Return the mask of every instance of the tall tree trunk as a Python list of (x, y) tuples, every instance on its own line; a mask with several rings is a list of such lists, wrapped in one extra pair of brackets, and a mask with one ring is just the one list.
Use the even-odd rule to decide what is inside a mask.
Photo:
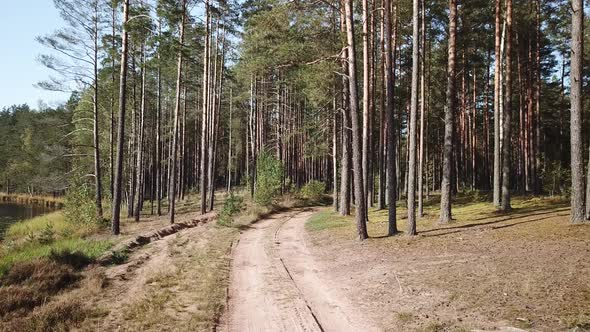
[(140, 111), (140, 115), (138, 131), (137, 154), (137, 161), (136, 168), (137, 176), (135, 193), (136, 191), (137, 201), (134, 207), (134, 218), (135, 222), (139, 222), (140, 218), (143, 197), (142, 193), (143, 189), (143, 154), (144, 132), (145, 111), (146, 105), (146, 66), (144, 45), (142, 45), (142, 63), (141, 74), (142, 78), (141, 87), (142, 93)]
[[(340, 185), (340, 215), (350, 215), (351, 195), (350, 185), (351, 181), (350, 172), (350, 146), (351, 142), (350, 123), (350, 117), (348, 111), (349, 96), (348, 87), (348, 72), (347, 55), (348, 49), (345, 47), (342, 53), (342, 60), (341, 62), (342, 70), (342, 140), (341, 182)], [(342, 34), (346, 34), (346, 21), (344, 8), (341, 8), (340, 20), (341, 24), (340, 28)], [(348, 0), (341, 0), (342, 2), (341, 6), (344, 7), (344, 2)]]
[(229, 118), (228, 129), (229, 133), (228, 146), (228, 152), (227, 173), (228, 171), (227, 180), (227, 192), (230, 193), (232, 184), (232, 157), (233, 159), (232, 152), (232, 127), (233, 95), (233, 89), (230, 88), (229, 111)]
[(425, 124), (425, 62), (426, 38), (425, 23), (425, 1), (421, 0), (421, 35), (420, 72), (420, 132), (419, 163), (418, 186), (418, 217), (422, 218), (424, 214), (423, 207), (423, 202), (424, 188), (423, 184), (424, 176), (424, 159), (425, 155), (424, 144), (424, 136), (425, 132), (424, 128)]
[(109, 189), (112, 197), (114, 190), (114, 147), (115, 117), (115, 95), (116, 77), (115, 66), (116, 68), (115, 58), (117, 50), (116, 37), (115, 39), (116, 27), (116, 9), (117, 7), (115, 3), (111, 2), (112, 9), (111, 16), (112, 39), (111, 50), (112, 53), (111, 58), (111, 81), (110, 112), (110, 125), (109, 138), (110, 146), (109, 171), (110, 185)]
[(113, 235), (119, 235), (120, 231), (120, 214), (122, 187), (123, 159), (123, 155), (125, 127), (126, 90), (127, 71), (128, 51), (128, 33), (126, 27), (126, 25), (129, 19), (129, 0), (125, 0), (123, 10), (122, 42), (121, 63), (119, 93), (118, 135), (116, 167), (115, 171), (114, 190), (112, 208), (112, 223), (111, 227)]
[[(387, 198), (389, 211), (388, 212), (388, 235), (391, 236), (398, 233), (396, 218), (397, 181), (396, 160), (396, 132), (394, 102), (395, 75), (394, 70), (395, 63), (392, 55), (395, 51), (397, 37), (395, 33), (392, 39), (392, 13), (390, 0), (384, 0), (384, 45), (385, 67), (385, 91), (386, 95), (385, 104), (385, 112), (387, 116)], [(393, 15), (398, 15), (395, 8)]]
[(571, 142), (571, 178), (572, 182), (571, 195), (571, 223), (575, 224), (584, 222), (585, 217), (584, 196), (584, 176), (582, 130), (582, 122), (583, 102), (582, 98), (583, 42), (583, 22), (584, 18), (583, 5), (583, 0), (572, 0), (572, 33), (571, 56), (571, 95), (570, 93), (571, 107), (570, 136)]
[(182, 0), (182, 17), (180, 25), (179, 46), (177, 65), (177, 73), (175, 99), (176, 99), (173, 120), (172, 147), (172, 156), (169, 196), (169, 203), (170, 209), (169, 213), (170, 219), (170, 223), (173, 224), (175, 220), (175, 213), (177, 174), (178, 152), (178, 146), (177, 142), (179, 133), (179, 119), (182, 76), (182, 63), (183, 61), (182, 48), (184, 44), (184, 36), (186, 16), (186, 0)]
[(444, 152), (443, 161), (443, 170), (441, 188), (441, 200), (440, 223), (448, 223), (452, 221), (451, 202), (451, 174), (453, 151), (453, 133), (454, 115), (456, 107), (455, 85), (456, 65), (456, 43), (457, 21), (457, 4), (456, 0), (449, 0), (450, 13), (449, 18), (449, 36), (448, 59), (446, 101), (447, 106), (445, 110)]
[(353, 154), (352, 158), (354, 171), (354, 189), (356, 205), (356, 210), (355, 217), (357, 225), (357, 231), (360, 241), (368, 238), (366, 226), (366, 198), (364, 194), (364, 188), (361, 147), (361, 130), (359, 122), (357, 82), (356, 73), (355, 44), (353, 10), (352, 0), (344, 0), (345, 4), (346, 33), (347, 37), (348, 50), (347, 54), (348, 58), (349, 86), (349, 103), (350, 107), (349, 111), (351, 120), (352, 136), (352, 150)]
[(336, 95), (337, 86), (335, 83), (334, 90), (333, 104), (332, 121), (332, 147), (333, 185), (333, 204), (334, 212), (339, 212), (339, 201), (338, 170), (338, 108), (337, 104)]
[(385, 12), (390, 10), (390, 8), (385, 6), (385, 0), (382, 0), (382, 4), (380, 28), (380, 65), (381, 79), (380, 81), (381, 85), (379, 121), (380, 124), (379, 129), (379, 146), (378, 163), (379, 177), (378, 200), (377, 209), (381, 210), (385, 208), (386, 174), (385, 146), (386, 142), (385, 123), (386, 118), (385, 115), (386, 94), (385, 79), (385, 55), (386, 57), (385, 48)]
[(512, 34), (512, 13), (513, 7), (512, 0), (506, 0), (507, 7), (506, 20), (506, 87), (503, 125), (504, 143), (502, 148), (503, 152), (502, 179), (502, 190), (501, 211), (508, 212), (511, 210), (510, 197), (510, 181), (511, 159), (511, 127), (512, 105)]
[(131, 128), (130, 137), (128, 145), (128, 153), (127, 168), (128, 176), (127, 183), (128, 181), (127, 210), (127, 217), (130, 218), (133, 216), (135, 197), (136, 165), (136, 141), (137, 109), (137, 91), (136, 87), (137, 83), (136, 65), (133, 44), (131, 45), (131, 71), (132, 85), (131, 90), (132, 94), (131, 97), (132, 101), (131, 103), (132, 107), (131, 112)]
[(94, 41), (93, 50), (93, 80), (94, 78), (93, 86), (93, 133), (94, 155), (95, 200), (96, 206), (97, 218), (101, 221), (103, 218), (102, 195), (102, 175), (100, 161), (99, 135), (98, 112), (99, 95), (98, 64), (99, 60), (98, 56), (99, 44), (98, 46), (99, 38), (98, 31), (99, 27), (98, 8), (98, 1), (94, 1), (95, 11), (93, 18), (93, 43)]
[(219, 31), (220, 27), (219, 20), (217, 20), (215, 43), (211, 45), (214, 53), (212, 66), (213, 68), (213, 74), (212, 81), (210, 85), (209, 120), (208, 129), (208, 156), (207, 171), (208, 177), (207, 186), (208, 190), (207, 190), (209, 210), (213, 210), (214, 184), (215, 176), (214, 163), (215, 131), (215, 124), (217, 116), (217, 99), (219, 98), (217, 94), (217, 83), (218, 67), (219, 63), (218, 58), (219, 53), (218, 51), (220, 40), (220, 35)]
[(494, 88), (494, 158), (493, 181), (493, 203), (495, 207), (500, 207), (501, 156), (500, 145), (501, 147), (501, 137), (500, 130), (501, 124), (500, 117), (501, 103), (503, 103), (501, 96), (501, 91), (502, 87), (500, 78), (502, 74), (501, 68), (502, 64), (501, 43), (501, 0), (496, 0), (495, 6), (495, 43)]
[[(211, 167), (209, 172), (210, 176), (210, 181), (209, 204), (210, 210), (214, 210), (215, 196), (215, 178), (216, 172), (217, 150), (218, 143), (219, 121), (221, 109), (221, 100), (222, 102), (224, 68), (225, 64), (225, 39), (226, 33), (225, 28), (223, 28), (221, 42), (217, 44), (221, 44), (221, 51), (219, 63), (219, 75), (217, 87), (217, 91), (213, 93), (217, 95), (216, 104), (211, 108), (214, 109), (212, 123), (212, 143), (211, 141), (212, 150), (210, 155), (211, 161)], [(218, 52), (218, 46), (216, 46), (216, 52)]]
[[(162, 110), (161, 81), (161, 64), (160, 45), (158, 45), (157, 58), (157, 94), (156, 117), (156, 144), (155, 161), (156, 187), (157, 215), (160, 216), (162, 215), (161, 205), (162, 195), (162, 167), (162, 154), (161, 150), (162, 146), (161, 137), (161, 114)], [(161, 35), (161, 19), (158, 25), (158, 31), (160, 37)]]
[(536, 69), (535, 78), (535, 134), (534, 132), (535, 140), (533, 144), (534, 158), (534, 194), (541, 194), (542, 190), (542, 181), (539, 176), (541, 169), (541, 158), (540, 154), (541, 140), (541, 114), (540, 105), (541, 83), (541, 63), (540, 50), (541, 28), (540, 18), (541, 8), (541, 4), (540, 0), (536, 0), (536, 41), (535, 54), (536, 62), (535, 71)]
[(490, 144), (489, 113), (489, 104), (490, 82), (490, 68), (491, 50), (488, 49), (488, 52), (486, 66), (486, 81), (485, 86), (483, 111), (484, 119), (484, 133), (483, 137), (484, 151), (484, 156), (483, 160), (485, 164), (484, 165), (484, 189), (488, 190), (490, 187), (490, 153), (489, 148)]
[(416, 235), (416, 211), (415, 207), (416, 165), (417, 127), (418, 97), (419, 72), (420, 68), (419, 59), (420, 38), (419, 15), (419, 0), (413, 0), (413, 29), (412, 64), (411, 99), (410, 119), (408, 136), (409, 140), (408, 153), (409, 153), (408, 176), (408, 190), (407, 197), (408, 219), (407, 235)]
[(369, 27), (370, 19), (368, 0), (363, 0), (362, 5), (363, 33), (363, 110), (362, 117), (363, 121), (362, 126), (362, 151), (363, 185), (364, 193), (367, 195), (369, 191), (369, 152), (370, 147), (369, 143), (370, 139), (370, 101), (371, 97), (370, 92), (370, 63), (371, 61), (369, 40), (372, 27)]
[(209, 104), (209, 59), (210, 37), (210, 14), (209, 1), (206, 0), (205, 4), (206, 10), (205, 44), (203, 58), (203, 83), (202, 87), (203, 91), (202, 108), (201, 139), (200, 179), (200, 210), (201, 214), (206, 213), (207, 203), (207, 193), (206, 189), (207, 179), (206, 169), (207, 153), (207, 138), (208, 116), (207, 116)]

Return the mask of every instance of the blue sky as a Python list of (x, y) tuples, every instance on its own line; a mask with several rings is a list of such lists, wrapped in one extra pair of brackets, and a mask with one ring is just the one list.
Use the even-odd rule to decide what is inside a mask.
[(0, 53), (0, 109), (6, 106), (25, 103), (34, 108), (38, 106), (38, 101), (41, 100), (53, 107), (58, 103), (67, 100), (67, 94), (42, 90), (33, 86), (37, 82), (47, 79), (51, 73), (36, 60), (38, 55), (47, 51), (35, 41), (35, 36), (49, 34), (61, 25), (61, 19), (54, 7), (52, 0), (14, 1), (0, 0), (2, 7), (0, 14), (0, 42), (2, 46)]

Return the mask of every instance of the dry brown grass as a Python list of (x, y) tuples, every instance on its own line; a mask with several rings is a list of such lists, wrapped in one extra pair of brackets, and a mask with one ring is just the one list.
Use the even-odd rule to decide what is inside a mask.
[(0, 295), (0, 316), (17, 316), (27, 312), (47, 301), (51, 296), (72, 285), (79, 280), (79, 274), (74, 271), (72, 267), (52, 261), (48, 259), (39, 259), (39, 260), (15, 265), (1, 280)]
[(92, 309), (81, 301), (91, 294), (98, 294), (105, 284), (104, 275), (89, 273), (86, 278), (82, 279), (80, 261), (75, 254), (61, 255), (54, 255), (53, 259), (45, 258), (14, 265), (0, 281), (0, 317), (4, 323), (0, 325), (0, 331), (65, 331), (78, 324), (89, 316), (95, 314), (96, 310)]

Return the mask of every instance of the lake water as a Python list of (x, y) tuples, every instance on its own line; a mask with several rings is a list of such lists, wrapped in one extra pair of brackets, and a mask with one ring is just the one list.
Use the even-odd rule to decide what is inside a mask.
[(16, 222), (32, 218), (41, 215), (54, 211), (54, 209), (38, 205), (27, 205), (5, 202), (0, 202), (0, 240), (2, 239), (7, 228), (12, 224)]

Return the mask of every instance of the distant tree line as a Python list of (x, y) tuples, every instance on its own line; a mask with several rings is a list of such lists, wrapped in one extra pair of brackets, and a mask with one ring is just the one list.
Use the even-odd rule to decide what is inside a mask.
[(41, 106), (40, 110), (35, 110), (26, 105), (16, 105), (3, 108), (0, 112), (0, 191), (8, 193), (27, 193), (33, 195), (63, 195), (68, 187), (68, 173), (71, 169), (71, 160), (68, 156), (72, 148), (66, 136), (72, 129), (72, 113), (71, 104), (62, 107), (52, 108)]
[(398, 233), (395, 202), (405, 198), (408, 208), (409, 234), (416, 234), (415, 219), (420, 218), (431, 192), (441, 192), (441, 222), (451, 222), (453, 197), (459, 192), (474, 191), (489, 193), (489, 201), (508, 214), (511, 194), (563, 194), (572, 196), (572, 221), (579, 222), (590, 213), (590, 193), (585, 195), (589, 149), (588, 103), (582, 103), (588, 94), (588, 52), (584, 53), (583, 23), (587, 21), (581, 0), (473, 1), (368, 0), (310, 1), (252, 0), (246, 2), (177, 0), (53, 0), (67, 26), (38, 40), (50, 50), (39, 59), (57, 74), (39, 85), (49, 89), (78, 92), (71, 118), (70, 151), (73, 174), (92, 180), (97, 216), (102, 217), (104, 204), (109, 201), (114, 230), (117, 234), (122, 202), (126, 207), (125, 215), (139, 219), (147, 201), (151, 204), (148, 213), (163, 214), (164, 206), (174, 222), (175, 202), (191, 192), (200, 193), (202, 214), (214, 207), (215, 190), (243, 184), (254, 197), (259, 183), (257, 162), (260, 156), (277, 158), (281, 165), (281, 192), (298, 189), (311, 180), (321, 181), (333, 193), (335, 209), (345, 216), (355, 207), (359, 238), (366, 238), (367, 207), (389, 209), (390, 235)]

